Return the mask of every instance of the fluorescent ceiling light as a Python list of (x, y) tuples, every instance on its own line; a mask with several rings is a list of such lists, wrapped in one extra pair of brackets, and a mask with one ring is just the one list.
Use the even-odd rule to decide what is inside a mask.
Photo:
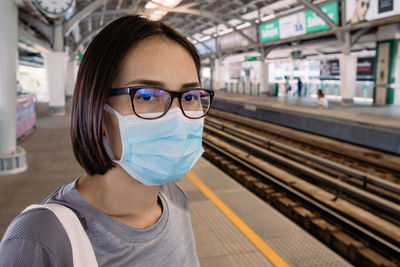
[(207, 29), (202, 32), (202, 33), (206, 35), (210, 35), (216, 32), (216, 27), (211, 27)]
[(268, 15), (261, 18), (261, 21), (265, 21), (275, 18), (275, 15), (273, 14), (269, 15)]
[(229, 24), (233, 26), (235, 26), (241, 23), (242, 21), (238, 19), (232, 19), (228, 21)]
[(203, 37), (204, 35), (200, 33), (194, 33), (196, 34), (192, 35), (194, 39), (198, 40), (199, 39)]
[(207, 40), (211, 39), (211, 36), (205, 36), (203, 37), (198, 39), (198, 41), (202, 42)]
[(222, 35), (224, 35), (233, 31), (233, 30), (234, 29), (230, 28), (219, 32), (220, 37)]
[(145, 6), (145, 10), (144, 15), (148, 17), (149, 19), (154, 20), (159, 20), (167, 14), (169, 8), (173, 8), (177, 6), (182, 0), (149, 0)]
[(251, 23), (250, 22), (246, 22), (240, 25), (236, 26), (236, 29), (240, 29), (239, 30), (247, 27), (251, 25)]

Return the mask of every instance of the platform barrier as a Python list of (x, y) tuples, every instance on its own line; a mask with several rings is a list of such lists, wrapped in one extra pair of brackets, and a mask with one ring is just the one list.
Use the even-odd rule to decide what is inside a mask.
[(260, 96), (261, 95), (260, 88), (260, 84), (258, 83), (235, 82), (225, 82), (225, 87), (224, 85), (223, 91), (231, 93), (246, 95)]
[(30, 132), (31, 132), (34, 127), (36, 123), (36, 116), (34, 106), (34, 96), (31, 94), (25, 94), (27, 95), (22, 95), (17, 97), (17, 112), (16, 110), (17, 116), (17, 138), (20, 138), (26, 135)]

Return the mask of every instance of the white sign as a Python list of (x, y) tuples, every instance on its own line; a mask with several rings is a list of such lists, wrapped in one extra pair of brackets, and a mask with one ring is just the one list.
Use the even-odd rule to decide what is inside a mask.
[(284, 17), (279, 19), (279, 23), (280, 39), (283, 39), (296, 36), (301, 35), (306, 33), (305, 24), (305, 14), (304, 12), (300, 12), (295, 14)]
[(380, 19), (386, 17), (398, 15), (400, 14), (400, 0), (346, 0), (346, 18), (347, 24), (355, 24), (360, 22), (373, 20)]

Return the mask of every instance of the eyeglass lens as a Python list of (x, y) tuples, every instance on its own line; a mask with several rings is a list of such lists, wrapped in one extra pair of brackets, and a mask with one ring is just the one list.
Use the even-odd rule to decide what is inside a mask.
[[(167, 110), (171, 100), (171, 96), (168, 92), (161, 89), (153, 88), (144, 88), (136, 91), (135, 95), (133, 97), (133, 106), (137, 115), (141, 117), (150, 119), (159, 117)], [(210, 106), (211, 98), (209, 93), (205, 90), (198, 89), (194, 89), (186, 92), (181, 96), (181, 106), (184, 113), (187, 117), (194, 118), (198, 118), (203, 116), (208, 110)]]

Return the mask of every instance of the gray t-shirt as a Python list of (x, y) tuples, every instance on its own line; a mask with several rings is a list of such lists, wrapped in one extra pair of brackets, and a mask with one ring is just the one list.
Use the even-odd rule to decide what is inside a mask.
[[(43, 203), (58, 203), (69, 207), (77, 214), (92, 244), (99, 266), (199, 266), (191, 224), (187, 197), (181, 189), (174, 183), (170, 183), (160, 186), (159, 198), (163, 207), (163, 213), (155, 225), (148, 229), (140, 230), (131, 228), (120, 223), (89, 205), (75, 188), (77, 180), (72, 183), (61, 187), (47, 198)], [(0, 244), (0, 267), (21, 266), (68, 266), (72, 266), (72, 249), (65, 230), (53, 213), (46, 209), (34, 209), (26, 212), (16, 217), (6, 231)]]

